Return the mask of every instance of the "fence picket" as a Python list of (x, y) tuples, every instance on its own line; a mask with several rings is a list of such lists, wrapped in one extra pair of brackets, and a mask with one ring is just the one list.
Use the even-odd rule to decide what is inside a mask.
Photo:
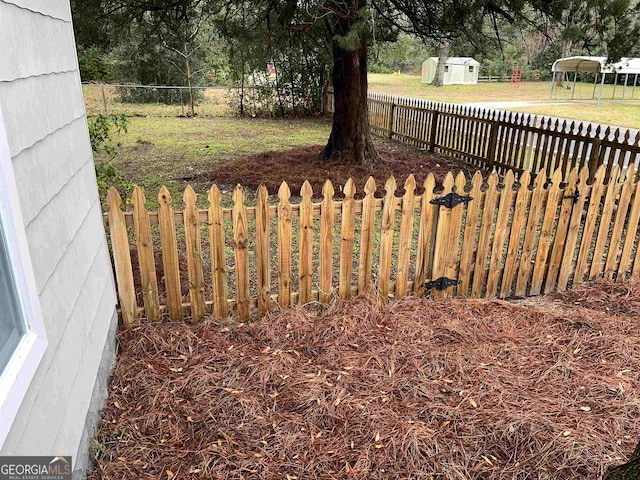
[(458, 279), (461, 283), (457, 286), (457, 294), (460, 296), (467, 296), (471, 285), (471, 266), (473, 266), (480, 208), (483, 198), (482, 186), (483, 182), (483, 178), (481, 173), (477, 170), (472, 179), (472, 186), (469, 194), (472, 198), (468, 204), (460, 260)]
[(292, 225), (290, 197), (290, 190), (286, 182), (282, 182), (278, 192), (279, 202), (277, 210), (278, 214), (278, 264), (279, 268), (278, 275), (279, 286), (278, 301), (281, 307), (289, 307), (291, 304), (291, 286), (292, 264)]
[[(444, 264), (445, 276), (454, 279), (458, 279), (459, 271), (459, 257), (461, 245), (461, 239), (464, 230), (462, 221), (463, 213), (466, 207), (466, 203), (453, 209), (450, 220), (449, 231), (450, 244), (446, 255), (446, 259)], [(466, 178), (465, 174), (461, 171), (456, 175), (455, 186), (456, 192), (460, 195), (465, 195)], [(445, 298), (453, 296), (453, 289), (446, 289), (443, 293)]]
[[(562, 172), (558, 168), (551, 178), (551, 184), (548, 188), (542, 222), (539, 234), (539, 239), (534, 261), (530, 293), (532, 295), (536, 295), (542, 292), (543, 284), (547, 270), (549, 259), (549, 254), (558, 205), (562, 205), (562, 192), (561, 188), (562, 178)], [(534, 241), (536, 237), (532, 237), (530, 241)], [(529, 242), (528, 238), (525, 242)], [(521, 294), (524, 295), (524, 290)]]
[[(535, 179), (535, 185), (531, 197), (530, 207), (527, 218), (524, 241), (517, 272), (516, 281), (515, 296), (520, 297), (524, 296), (533, 268), (532, 264), (534, 244), (538, 234), (538, 230), (545, 197), (549, 198), (548, 193), (545, 189), (545, 185), (547, 177), (545, 170), (540, 170)], [(531, 282), (532, 284), (532, 289), (535, 284), (535, 271)], [(559, 181), (552, 184), (552, 189), (555, 185), (559, 189)], [(538, 252), (540, 249), (540, 244), (538, 244)], [(539, 258), (536, 254), (536, 260)], [(549, 205), (548, 199), (546, 204)]]
[(234, 190), (232, 198), (234, 203), (232, 209), (235, 265), (237, 310), (239, 319), (243, 321), (250, 318), (250, 294), (249, 275), (248, 252), (248, 241), (249, 241), (246, 206), (244, 205), (245, 197), (243, 188), (238, 184)]
[[(436, 236), (433, 253), (433, 265), (432, 269), (433, 273), (433, 280), (445, 276), (446, 271), (447, 253), (451, 247), (450, 228), (452, 209), (442, 206), (438, 206), (438, 219), (436, 227)], [(443, 190), (436, 198), (444, 197), (452, 192), (454, 187), (454, 178), (452, 172), (448, 172), (445, 176), (443, 182)], [(438, 290), (433, 290), (430, 295), (434, 298), (443, 298), (443, 292)]]
[[(620, 174), (620, 168), (616, 165), (610, 171), (608, 176), (607, 185), (603, 208), (598, 227), (597, 237), (589, 273), (589, 280), (593, 280), (601, 273), (604, 260), (604, 253), (606, 242), (609, 232), (611, 220), (617, 194), (618, 181)], [(605, 178), (607, 177), (605, 172)]]
[(344, 198), (342, 203), (341, 220), (341, 232), (340, 263), (338, 293), (341, 298), (348, 299), (351, 297), (351, 289), (353, 265), (353, 253), (355, 229), (355, 201), (354, 197), (356, 190), (353, 180), (350, 177), (343, 188)]
[(406, 180), (404, 186), (405, 192), (402, 198), (402, 206), (401, 221), (399, 237), (397, 277), (395, 294), (397, 298), (405, 296), (407, 292), (408, 288), (410, 257), (412, 238), (413, 234), (414, 212), (414, 203), (416, 183), (413, 175), (409, 175)]
[(118, 290), (119, 302), (122, 314), (123, 321), (126, 325), (130, 325), (137, 319), (137, 308), (130, 251), (124, 214), (121, 209), (122, 200), (115, 188), (111, 187), (108, 192), (107, 199), (109, 206), (108, 216), (116, 277), (118, 284)]
[(633, 191), (634, 169), (633, 165), (629, 165), (629, 167), (625, 173), (626, 178), (623, 184), (616, 211), (616, 215), (612, 230), (604, 272), (604, 278), (608, 279), (612, 279), (617, 270), (617, 261), (620, 250), (620, 242), (624, 228), (631, 197)]
[(195, 320), (201, 319), (205, 314), (204, 285), (204, 279), (202, 261), (202, 249), (199, 218), (199, 214), (196, 205), (196, 194), (192, 187), (188, 185), (184, 192), (183, 200), (185, 204), (185, 208), (183, 212), (183, 216), (185, 227), (185, 236), (190, 297), (191, 305), (191, 317)]
[(585, 205), (585, 193), (587, 190), (587, 183), (589, 176), (589, 172), (588, 167), (584, 167), (580, 170), (578, 183), (574, 192), (568, 191), (569, 195), (574, 194), (579, 195), (573, 202), (573, 206), (569, 223), (567, 236), (565, 242), (564, 251), (559, 269), (559, 274), (557, 286), (558, 290), (562, 291), (566, 290), (570, 275), (574, 272), (573, 263), (576, 251), (576, 246), (579, 232), (582, 226), (584, 203)]
[(319, 298), (321, 302), (328, 303), (333, 296), (332, 275), (333, 277), (333, 243), (335, 219), (335, 212), (333, 199), (334, 193), (334, 189), (331, 182), (328, 180), (324, 183), (322, 192), (323, 198), (321, 206), (320, 255), (320, 289)]
[(158, 202), (160, 206), (158, 214), (162, 251), (162, 258), (165, 280), (165, 288), (167, 299), (167, 304), (169, 315), (172, 320), (182, 320), (183, 316), (181, 286), (175, 225), (174, 211), (171, 205), (171, 196), (168, 189), (163, 185), (159, 191)]
[(372, 279), (372, 263), (375, 232), (375, 222), (376, 218), (375, 214), (376, 202), (374, 194), (376, 190), (376, 184), (373, 177), (369, 177), (364, 187), (365, 195), (363, 202), (361, 234), (360, 245), (361, 243), (360, 257), (358, 275), (358, 291), (362, 292), (371, 285)]
[(160, 320), (160, 308), (156, 269), (149, 215), (146, 205), (146, 199), (141, 188), (136, 186), (132, 194), (132, 203), (134, 207), (134, 226), (136, 234), (136, 242), (143, 300), (144, 309), (146, 318), (151, 321), (156, 321)]
[(531, 195), (530, 194), (529, 186), (531, 179), (530, 171), (525, 170), (519, 181), (520, 185), (516, 197), (514, 211), (508, 243), (507, 253), (504, 264), (502, 281), (499, 291), (499, 297), (504, 298), (508, 297), (511, 291), (515, 273), (517, 257), (520, 247), (523, 227), (526, 219), (525, 215)]
[(574, 282), (583, 280), (588, 268), (587, 263), (592, 244), (593, 237), (599, 216), (599, 212), (601, 199), (605, 189), (604, 181), (605, 167), (601, 166), (594, 172), (591, 171), (591, 166), (589, 166), (590, 176), (592, 179), (591, 189), (589, 197), (589, 203), (587, 207), (587, 213), (584, 222), (584, 226), (583, 233), (574, 275)]
[(268, 311), (271, 305), (271, 300), (270, 293), (271, 289), (270, 266), (270, 211), (268, 203), (268, 190), (262, 183), (258, 189), (256, 211), (256, 254), (257, 286), (258, 316), (261, 317)]
[(386, 303), (389, 297), (392, 256), (393, 241), (395, 220), (396, 199), (395, 195), (396, 187), (396, 183), (395, 179), (392, 175), (385, 184), (385, 195), (383, 200), (382, 221), (381, 227), (380, 246), (379, 273), (378, 278), (378, 297), (381, 302)]
[(313, 193), (312, 188), (309, 182), (305, 181), (301, 189), (302, 201), (300, 205), (300, 234), (299, 257), (299, 304), (303, 305), (308, 303), (312, 300), (311, 295), (312, 287), (313, 265), (313, 210), (312, 197)]
[(209, 232), (211, 255), (211, 266), (213, 293), (214, 313), (216, 318), (221, 319), (228, 315), (228, 301), (227, 303), (228, 292), (226, 272), (225, 237), (223, 213), (221, 205), (221, 195), (217, 186), (213, 185), (209, 192), (209, 201), (210, 205), (208, 214), (209, 220)]
[[(623, 248), (616, 278), (618, 282), (622, 281), (631, 267), (632, 263), (632, 254), (634, 247), (637, 232), (640, 221), (640, 181), (638, 181), (633, 195), (633, 199), (631, 202), (631, 210), (629, 216), (629, 222), (627, 231), (625, 236)], [(639, 266), (640, 262), (636, 261)]]
[(505, 249), (505, 244), (508, 240), (509, 226), (508, 222), (514, 195), (513, 186), (515, 180), (512, 170), (509, 170), (505, 176), (503, 182), (503, 188), (501, 192), (494, 237), (490, 255), (489, 268), (486, 290), (486, 297), (493, 297), (497, 296), (502, 271), (501, 267), (503, 253)]
[(431, 172), (425, 180), (423, 184), (424, 192), (421, 197), (420, 222), (417, 244), (414, 287), (414, 295), (421, 296), (424, 292), (424, 284), (427, 278), (431, 278), (431, 245), (434, 210), (434, 205), (429, 202), (434, 198), (435, 178)]
[(498, 175), (494, 170), (489, 177), (487, 189), (485, 192), (485, 198), (482, 210), (482, 217), (474, 270), (471, 296), (475, 298), (482, 296), (486, 281), (486, 268), (489, 252), (489, 244), (494, 222), (494, 215), (497, 196)]

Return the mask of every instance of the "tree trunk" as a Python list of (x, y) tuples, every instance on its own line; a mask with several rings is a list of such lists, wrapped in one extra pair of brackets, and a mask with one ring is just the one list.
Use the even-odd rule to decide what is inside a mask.
[[(572, 44), (572, 40), (564, 40), (563, 43), (562, 54), (562, 58), (568, 57), (571, 50)], [(556, 87), (564, 87), (564, 72), (556, 72)]]
[(438, 87), (442, 87), (444, 83), (444, 78), (445, 68), (449, 53), (450, 48), (450, 44), (447, 42), (443, 42), (439, 44), (438, 55), (438, 63), (435, 76), (432, 85)]
[(194, 103), (194, 97), (192, 81), (191, 75), (190, 60), (188, 54), (187, 47), (185, 44), (185, 50), (186, 72), (188, 85), (190, 102), (190, 118), (194, 118), (195, 114)]
[(640, 441), (634, 451), (629, 462), (625, 464), (615, 467), (609, 469), (605, 477), (605, 480), (636, 480), (640, 479)]
[[(371, 140), (367, 98), (368, 87), (367, 82), (367, 49), (365, 38), (356, 50), (348, 50), (340, 46), (335, 38), (333, 44), (333, 58), (334, 62), (332, 75), (334, 92), (335, 108), (333, 116), (332, 130), (327, 144), (323, 152), (323, 159), (338, 159), (342, 161), (371, 165), (377, 164), (382, 162)], [(346, 35), (351, 27), (353, 18), (339, 18), (336, 23), (336, 29), (335, 34), (342, 36)], [(365, 1), (360, 1), (359, 8), (365, 8)]]

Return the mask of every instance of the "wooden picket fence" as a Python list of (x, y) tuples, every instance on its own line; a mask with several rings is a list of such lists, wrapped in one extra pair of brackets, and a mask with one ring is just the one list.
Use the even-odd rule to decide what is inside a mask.
[(405, 182), (402, 197), (396, 196), (397, 186), (393, 177), (386, 181), (384, 198), (375, 198), (376, 184), (372, 177), (366, 182), (363, 199), (355, 199), (356, 187), (350, 179), (344, 186), (342, 201), (334, 201), (334, 187), (328, 180), (315, 203), (311, 186), (305, 182), (299, 203), (292, 204), (288, 184), (281, 184), (277, 205), (270, 205), (266, 188), (258, 188), (256, 206), (246, 206), (244, 188), (236, 186), (231, 209), (221, 207), (222, 194), (214, 184), (208, 192), (208, 209), (197, 209), (194, 189), (186, 187), (183, 211), (174, 211), (169, 191), (163, 186), (158, 194), (159, 210), (148, 211), (142, 190), (136, 187), (131, 199), (133, 211), (123, 212), (121, 196), (112, 188), (108, 195), (108, 224), (122, 317), (127, 324), (142, 318), (157, 320), (166, 314), (175, 321), (187, 317), (198, 320), (211, 311), (217, 317), (226, 317), (233, 308), (241, 320), (264, 315), (275, 303), (284, 307), (312, 302), (328, 302), (335, 296), (346, 298), (367, 290), (376, 291), (381, 302), (407, 295), (429, 293), (434, 297), (521, 297), (566, 289), (569, 285), (602, 276), (619, 280), (640, 275), (640, 255), (637, 251), (640, 215), (640, 182), (636, 182), (632, 165), (624, 173), (617, 164), (610, 169), (600, 166), (589, 181), (589, 166), (571, 170), (564, 181), (561, 168), (548, 177), (543, 169), (534, 177), (528, 170), (520, 175), (510, 170), (501, 178), (494, 170), (485, 181), (479, 171), (469, 181), (462, 172), (455, 176), (448, 172), (440, 188), (431, 174), (425, 179), (420, 192), (412, 175)]
[[(592, 180), (596, 170), (601, 164), (606, 166), (606, 179), (610, 177), (613, 166), (618, 164), (623, 170), (632, 164), (637, 173), (640, 160), (640, 135), (632, 134), (631, 130), (599, 126), (594, 127), (589, 123), (553, 119), (537, 115), (471, 107), (460, 105), (369, 92), (368, 101), (370, 124), (373, 132), (417, 146), (463, 159), (480, 168), (496, 169), (501, 172), (511, 169), (519, 173), (528, 170), (534, 174), (544, 170), (549, 177), (558, 168), (566, 176), (571, 169), (588, 166)], [(333, 94), (329, 91), (326, 109), (331, 113), (334, 108)]]

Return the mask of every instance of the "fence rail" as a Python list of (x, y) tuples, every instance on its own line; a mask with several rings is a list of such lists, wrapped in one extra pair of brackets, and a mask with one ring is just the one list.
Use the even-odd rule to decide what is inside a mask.
[[(591, 180), (600, 164), (606, 166), (606, 179), (610, 177), (613, 166), (618, 164), (623, 170), (632, 165), (637, 173), (640, 162), (640, 134), (634, 134), (628, 129), (594, 126), (588, 122), (567, 121), (529, 114), (479, 108), (369, 92), (368, 102), (371, 128), (374, 132), (424, 148), (461, 158), (481, 168), (495, 169), (503, 173), (510, 169), (520, 173), (528, 169), (534, 174), (544, 170), (549, 177), (557, 168), (566, 176), (571, 169), (588, 166)], [(334, 94), (329, 91), (327, 102), (328, 112), (334, 112)]]
[(623, 173), (617, 164), (610, 169), (600, 165), (589, 182), (589, 168), (572, 169), (564, 180), (561, 168), (548, 177), (543, 169), (534, 178), (528, 170), (518, 177), (511, 169), (502, 178), (494, 171), (485, 182), (479, 172), (471, 179), (448, 172), (440, 188), (431, 173), (419, 187), (410, 175), (399, 197), (394, 177), (385, 182), (385, 198), (375, 198), (376, 182), (370, 177), (361, 199), (355, 199), (356, 187), (351, 180), (344, 185), (342, 201), (334, 201), (334, 187), (328, 180), (315, 202), (309, 183), (303, 185), (300, 202), (291, 204), (291, 193), (286, 183), (279, 188), (277, 205), (269, 204), (266, 188), (259, 188), (255, 207), (246, 205), (243, 187), (235, 187), (232, 208), (222, 208), (220, 190), (214, 185), (209, 192), (207, 209), (196, 209), (196, 193), (188, 186), (183, 195), (184, 210), (174, 211), (169, 191), (163, 186), (158, 194), (159, 210), (148, 211), (142, 189), (136, 188), (132, 196), (133, 211), (123, 212), (121, 196), (112, 188), (108, 195), (108, 223), (122, 317), (128, 324), (141, 317), (156, 321), (165, 314), (175, 321), (187, 316), (197, 320), (209, 312), (223, 318), (235, 307), (241, 320), (264, 313), (275, 304), (286, 306), (316, 301), (326, 302), (336, 295), (345, 298), (374, 287), (381, 302), (413, 292), (417, 296), (429, 291), (433, 297), (521, 297), (565, 289), (571, 284), (601, 276), (619, 280), (640, 276), (640, 256), (637, 252), (640, 215), (640, 182), (636, 182), (632, 165)]

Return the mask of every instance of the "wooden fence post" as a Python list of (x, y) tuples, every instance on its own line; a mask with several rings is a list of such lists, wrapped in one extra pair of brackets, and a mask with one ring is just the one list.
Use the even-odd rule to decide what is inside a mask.
[(291, 282), (292, 260), (292, 230), (291, 207), (289, 200), (291, 195), (288, 185), (283, 181), (278, 192), (279, 201), (278, 208), (278, 260), (279, 270), (278, 274), (279, 284), (278, 303), (283, 307), (289, 307), (291, 304)]
[(430, 133), (429, 140), (429, 151), (432, 152), (435, 150), (437, 134), (438, 125), (439, 121), (439, 110), (432, 110), (432, 117)]
[(394, 131), (393, 132), (394, 122), (394, 115), (396, 104), (392, 102), (390, 105), (390, 111), (388, 127), (388, 134), (389, 138), (392, 138)]
[(490, 127), (490, 135), (487, 156), (487, 160), (489, 169), (493, 170), (495, 165), (497, 145), (497, 140), (499, 124), (499, 120), (493, 120), (489, 123)]
[(258, 189), (256, 212), (256, 257), (258, 306), (258, 316), (261, 317), (269, 310), (271, 301), (270, 295), (270, 218), (268, 200), (268, 192), (265, 186), (261, 184)]
[(110, 232), (118, 290), (119, 299), (124, 325), (130, 325), (135, 321), (137, 312), (136, 298), (133, 277), (131, 260), (124, 214), (120, 207), (122, 203), (121, 197), (115, 189), (111, 187), (108, 192), (107, 199), (110, 208), (108, 214)]

